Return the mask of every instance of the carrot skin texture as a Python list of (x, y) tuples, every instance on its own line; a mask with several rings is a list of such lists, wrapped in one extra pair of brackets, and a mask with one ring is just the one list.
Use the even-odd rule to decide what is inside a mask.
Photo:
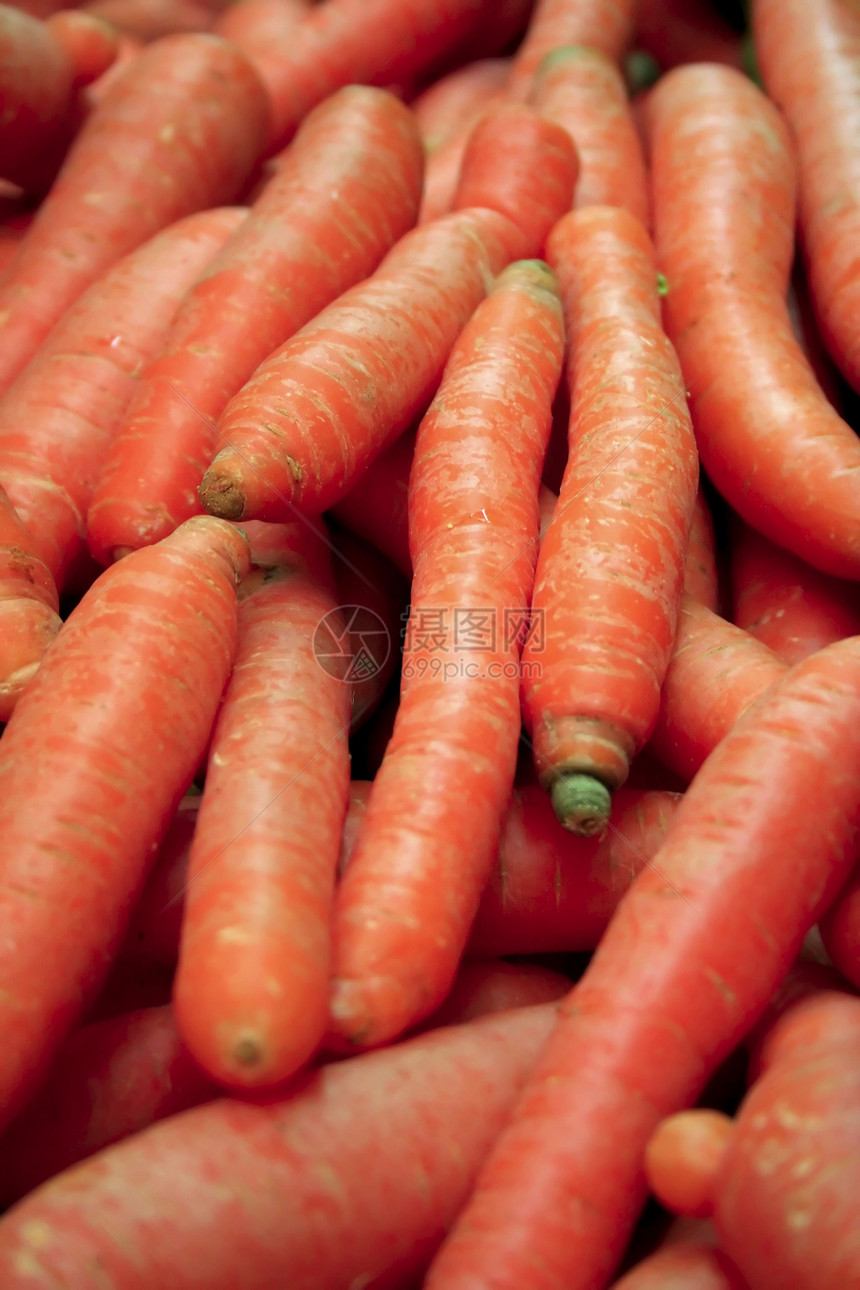
[[(504, 811), (513, 783), (519, 737), (519, 640), (504, 615), (528, 604), (539, 532), (537, 494), (564, 352), (563, 320), (556, 279), (544, 263), (531, 261), (512, 264), (499, 277), (455, 344), (433, 404), (419, 426), (409, 488), (410, 544), (414, 565), (409, 622), (401, 672), (401, 699), (392, 736), (374, 783), (359, 839), (337, 893), (333, 923), (334, 957), (330, 1027), (335, 1043), (369, 1045), (390, 1040), (438, 1006), (449, 989), (492, 865)], [(456, 624), (471, 605), (484, 621), (464, 658)], [(425, 614), (430, 614), (442, 655), (423, 642)], [(457, 662), (472, 664), (458, 676)]]
[(650, 92), (647, 112), (658, 261), (669, 285), (663, 300), (664, 324), (676, 347), (690, 391), (692, 413), (702, 465), (723, 496), (750, 525), (822, 571), (839, 577), (860, 578), (860, 441), (826, 400), (792, 331), (786, 300), (793, 251), (796, 177), (789, 131), (776, 107), (742, 73), (717, 64), (684, 66), (669, 73)]
[(820, 930), (825, 949), (835, 966), (856, 989), (860, 990), (860, 865), (858, 865), (829, 909), (821, 919)]
[[(247, 541), (231, 526), (202, 518), (191, 522), (164, 543), (137, 554), (102, 576), (76, 607), (17, 707), (0, 742), (0, 835), (5, 840), (0, 872), (0, 911), (10, 931), (0, 955), (0, 1018), (10, 1041), (0, 1065), (0, 1122), (7, 1122), (27, 1098), (52, 1055), (103, 982), (160, 837), (197, 768), (232, 660), (236, 630), (236, 583), (248, 564)], [(49, 809), (40, 787), (47, 781), (53, 786)]]
[(618, 206), (626, 209), (648, 228), (650, 221), (647, 174), (641, 145), (633, 120), (624, 80), (615, 62), (600, 51), (583, 46), (569, 46), (552, 51), (537, 70), (528, 100), (540, 113), (563, 127), (574, 140), (580, 163), (573, 204), (576, 209), (592, 205)]
[(69, 571), (86, 551), (86, 513), (106, 454), (143, 370), (159, 348), (169, 321), (186, 290), (245, 217), (245, 208), (222, 208), (187, 216), (131, 252), (90, 286), (57, 324), (36, 355), (0, 401), (0, 478), (24, 521), (36, 537), (44, 559), (61, 589)]
[(125, 35), (145, 43), (175, 35), (210, 31), (213, 23), (213, 14), (205, 5), (192, 0), (92, 0), (87, 6), (87, 12), (114, 26)]
[(613, 1284), (612, 1290), (751, 1290), (738, 1271), (720, 1250), (704, 1242), (685, 1241), (675, 1244), (664, 1245)]
[(529, 94), (535, 73), (546, 55), (562, 46), (578, 45), (596, 49), (617, 63), (627, 49), (634, 35), (635, 4), (630, 0), (538, 0), (528, 29), (515, 57), (506, 89), (510, 98), (524, 100)]
[(696, 498), (698, 463), (679, 365), (660, 324), (653, 253), (646, 230), (626, 209), (592, 206), (567, 215), (551, 233), (547, 253), (560, 278), (569, 345), (568, 384), (571, 394), (569, 456), (553, 521), (542, 537), (532, 604), (545, 623), (545, 642), (527, 642), (524, 650), (523, 715), (533, 743), (536, 773), (545, 788), (572, 774), (587, 776), (612, 792), (625, 781), (631, 756), (647, 741), (658, 715), (661, 685), (671, 656), (683, 584), (685, 556)]
[[(292, 1093), (258, 1104), (222, 1099), (169, 1119), (104, 1152), (32, 1194), (0, 1221), (0, 1274), (8, 1290), (60, 1283), (83, 1288), (95, 1257), (107, 1283), (118, 1290), (144, 1290), (169, 1283), (173, 1290), (270, 1290), (273, 1285), (301, 1285), (310, 1290), (337, 1290), (358, 1283), (405, 1287), (418, 1275), (468, 1194), (473, 1178), (548, 1033), (555, 1007), (549, 1003), (435, 1031), (380, 1052), (325, 1066), (294, 1084)], [(175, 1175), (198, 1201), (179, 1209), (165, 1182)], [(29, 1246), (36, 1221), (44, 1218), (54, 1239), (38, 1252)], [(155, 1223), (141, 1222), (142, 1196)], [(400, 1274), (389, 1281), (383, 1274), (396, 1266)], [(243, 1238), (236, 1242), (237, 1223), (242, 1223)]]
[(246, 57), (226, 43), (208, 35), (169, 37), (140, 54), (117, 80), (86, 122), (25, 239), (0, 291), (0, 388), (5, 390), (27, 363), (59, 317), (99, 275), (155, 233), (186, 214), (233, 200), (259, 155), (267, 124), (268, 106), (263, 88)]
[[(695, 1102), (713, 1072), (750, 1029), (799, 951), (804, 936), (838, 889), (856, 854), (860, 806), (860, 638), (832, 645), (790, 671), (722, 741), (684, 797), (661, 849), (625, 895), (583, 977), (560, 1008), (559, 1019), (506, 1128), (498, 1138), (468, 1202), (426, 1281), (427, 1290), (480, 1286), (496, 1288), (528, 1284), (536, 1290), (582, 1290), (604, 1284), (617, 1264), (645, 1193), (642, 1153), (660, 1119)], [(823, 776), (829, 787), (812, 812), (786, 810)]]
[(8, 721), (19, 698), (37, 670), (46, 650), (62, 627), (57, 591), (54, 581), (31, 536), (4, 490), (0, 486), (0, 721)]
[(860, 634), (860, 587), (855, 583), (825, 575), (740, 522), (733, 529), (730, 560), (733, 599), (732, 620), (771, 649), (788, 664), (792, 665), (834, 641)]
[(812, 0), (807, 4), (792, 0), (783, 6), (768, 0), (757, 0), (750, 8), (757, 60), (768, 93), (785, 113), (797, 148), (799, 168), (799, 223), (811, 289), (819, 322), (828, 349), (853, 387), (860, 390), (860, 353), (854, 321), (860, 302), (860, 263), (856, 249), (860, 228), (860, 171), (857, 164), (856, 141), (860, 120), (857, 95), (860, 90), (860, 20), (853, 6), (840, 0)]
[(216, 18), (212, 29), (214, 33), (228, 40), (254, 58), (264, 53), (268, 47), (290, 35), (299, 22), (305, 18), (312, 7), (311, 0), (237, 0), (222, 11)]
[(114, 548), (137, 547), (157, 541), (199, 508), (197, 492), (206, 468), (220, 445), (215, 425), (227, 405), (264, 360), (347, 288), (371, 274), (390, 247), (414, 224), (420, 198), (423, 157), (418, 129), (409, 109), (381, 90), (352, 85), (337, 93), (308, 117), (245, 222), (188, 292), (169, 327), (159, 354), (147, 371), (107, 459), (88, 517), (90, 545), (95, 558), (106, 565)]
[(156, 1122), (216, 1096), (217, 1090), (181, 1045), (170, 1005), (145, 1009), (82, 1027), (72, 1034), (56, 1055), (53, 1071), (33, 1102), (18, 1116), (2, 1138), (2, 1166), (0, 1170), (0, 1202), (6, 1207), (56, 1174), (105, 1147)]

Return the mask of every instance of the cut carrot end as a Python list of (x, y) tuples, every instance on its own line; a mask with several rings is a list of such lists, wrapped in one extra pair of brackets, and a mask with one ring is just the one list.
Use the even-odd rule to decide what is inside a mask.
[(590, 775), (572, 774), (561, 776), (552, 782), (550, 791), (553, 808), (559, 821), (566, 829), (580, 836), (590, 837), (601, 833), (606, 827), (611, 811), (611, 794), (602, 782)]
[(245, 496), (240, 487), (233, 481), (215, 476), (211, 477), (207, 474), (199, 488), (199, 500), (207, 513), (222, 519), (237, 521), (245, 518)]
[(249, 1035), (245, 1035), (236, 1042), (233, 1048), (233, 1056), (238, 1066), (245, 1068), (256, 1067), (262, 1062), (264, 1054), (263, 1046), (257, 1037)]

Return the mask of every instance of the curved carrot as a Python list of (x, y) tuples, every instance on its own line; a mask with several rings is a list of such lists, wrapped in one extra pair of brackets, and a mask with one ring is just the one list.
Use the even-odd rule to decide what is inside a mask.
[(189, 290), (167, 332), (158, 358), (150, 365), (110, 451), (87, 518), (90, 547), (97, 560), (108, 564), (114, 552), (155, 542), (200, 508), (196, 494), (206, 467), (221, 444), (213, 423), (262, 362), (347, 288), (370, 275), (386, 252), (414, 223), (420, 195), (423, 158), (418, 131), (410, 110), (384, 91), (353, 85), (334, 95), (308, 117), (246, 221)]
[(825, 399), (793, 334), (785, 302), (793, 251), (795, 171), (788, 129), (775, 106), (741, 73), (719, 65), (691, 65), (670, 71), (650, 92), (648, 107), (653, 200), (658, 260), (667, 280), (663, 320), (676, 346), (690, 391), (692, 412), (703, 466), (722, 495), (748, 523), (824, 572), (843, 577), (860, 577), (860, 441)]
[(167, 37), (136, 57), (88, 118), (52, 189), (41, 206), (0, 289), (0, 389), (6, 389), (35, 352), (59, 317), (99, 275), (151, 236), (183, 215), (233, 199), (259, 156), (267, 123), (265, 92), (246, 58), (226, 42), (207, 35)]
[[(776, 684), (715, 749), (685, 796), (652, 866), (642, 870), (623, 899), (583, 977), (560, 1008), (559, 1019), (507, 1126), (498, 1137), (471, 1196), (425, 1282), (427, 1290), (481, 1285), (494, 1290), (528, 1285), (535, 1290), (580, 1290), (605, 1284), (618, 1260), (645, 1194), (642, 1164), (646, 1144), (660, 1119), (693, 1103), (720, 1062), (737, 1046), (792, 963), (805, 935), (838, 889), (853, 861), (860, 788), (860, 640), (854, 639), (828, 647), (799, 665)], [(809, 810), (809, 784), (827, 784)]]
[(543, 59), (554, 50), (562, 46), (585, 46), (599, 51), (615, 61), (620, 60), (633, 38), (636, 5), (632, 0), (537, 0), (528, 30), (515, 56), (506, 89), (510, 97), (524, 100), (529, 94), (534, 76)]
[(0, 1281), (6, 1290), (34, 1290), (34, 1284), (85, 1287), (95, 1266), (113, 1290), (149, 1290), (165, 1284), (189, 1290), (270, 1290), (272, 1286), (327, 1290), (378, 1283), (389, 1287), (414, 1285), (461, 1205), (549, 1030), (555, 1006), (548, 1003), (437, 1030), (382, 1051), (323, 1066), (276, 1099), (260, 1104), (224, 1098), (162, 1121), (51, 1181), (25, 1199), (0, 1222)]
[(742, 35), (727, 22), (718, 8), (707, 0), (638, 0), (636, 19), (636, 45), (654, 57), (664, 71), (681, 63), (721, 63), (740, 69), (742, 64)]
[(575, 208), (593, 205), (619, 206), (628, 210), (647, 227), (650, 221), (647, 174), (639, 137), (633, 120), (623, 76), (615, 62), (603, 52), (583, 46), (565, 46), (550, 53), (537, 68), (528, 101), (542, 114), (562, 126), (574, 140), (581, 165), (573, 202)]
[(338, 613), (324, 532), (299, 520), (269, 533), (248, 530), (256, 569), (240, 591), (239, 634), (236, 660), (212, 740), (203, 798), (191, 846), (174, 1002), (180, 1034), (204, 1069), (217, 1081), (240, 1089), (276, 1085), (308, 1060), (324, 1033), (328, 1005), (331, 905), (349, 778), (350, 677), (338, 670), (344, 660), (335, 656), (346, 626)]
[(408, 479), (414, 455), (415, 433), (407, 432), (396, 439), (393, 444), (376, 458), (348, 492), (330, 510), (334, 519), (385, 554), (406, 577), (411, 578), (412, 570), (408, 533)]
[[(230, 525), (201, 516), (158, 545), (133, 555), (100, 577), (67, 620), (57, 641), (20, 701), (0, 743), (0, 913), (9, 933), (0, 946), (0, 1023), (9, 1040), (0, 1063), (0, 1121), (7, 1122), (33, 1090), (33, 1084), (105, 978), (156, 845), (197, 768), (232, 660), (236, 629), (236, 583), (248, 564), (246, 539)], [(45, 801), (44, 783), (51, 784), (50, 802)]]
[(510, 68), (510, 60), (505, 58), (484, 58), (464, 65), (441, 77), (416, 97), (411, 104), (429, 157), (451, 137), (461, 131), (465, 119), (476, 122), (484, 110), (488, 97), (503, 90)]
[(31, 536), (4, 490), (0, 486), (0, 722), (8, 722), (18, 700), (38, 669), (47, 648), (62, 627), (56, 585)]
[(713, 521), (706, 497), (700, 484), (697, 494), (685, 563), (684, 593), (715, 614), (719, 612), (720, 592)]
[(785, 4), (758, 0), (750, 7), (757, 60), (767, 91), (784, 112), (793, 133), (799, 160), (799, 220), (813, 298), (824, 337), (831, 354), (855, 389), (860, 389), (860, 353), (855, 322), (860, 300), (860, 279), (856, 248), (860, 227), (860, 186), (856, 162), (856, 142), (860, 121), (860, 63), (860, 18), (854, 5), (838, 0), (788, 0)]
[(63, 587), (71, 570), (85, 553), (86, 515), (107, 452), (144, 369), (162, 344), (165, 331), (183, 295), (246, 216), (245, 208), (222, 208), (189, 216), (166, 229), (118, 262), (91, 285), (59, 321), (38, 352), (0, 401), (0, 478), (25, 523), (29, 526), (59, 587)]
[(856, 583), (823, 574), (745, 525), (737, 524), (733, 532), (730, 566), (733, 600), (732, 618), (734, 622), (770, 648), (790, 666), (832, 642), (860, 633), (860, 588)]
[(554, 228), (547, 251), (561, 281), (569, 343), (568, 382), (571, 393), (569, 454), (554, 519), (542, 539), (532, 604), (545, 623), (546, 640), (529, 640), (524, 647), (523, 714), (532, 738), (536, 771), (565, 827), (584, 833), (603, 830), (610, 808), (610, 794), (626, 780), (630, 759), (646, 742), (657, 718), (661, 686), (671, 656), (684, 578), (684, 561), (695, 503), (698, 461), (678, 362), (660, 326), (656, 271), (647, 232), (629, 212), (618, 208), (593, 207), (571, 213)]

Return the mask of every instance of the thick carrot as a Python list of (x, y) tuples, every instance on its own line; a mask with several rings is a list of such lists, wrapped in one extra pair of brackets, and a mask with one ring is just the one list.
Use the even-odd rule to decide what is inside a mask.
[(246, 216), (245, 208), (220, 208), (186, 217), (143, 244), (98, 278), (62, 317), (32, 360), (0, 401), (0, 479), (32, 533), (59, 587), (64, 587), (68, 574), (86, 552), (86, 513), (106, 455), (145, 367), (160, 347), (171, 317), (188, 288)]
[(827, 347), (855, 389), (860, 389), (860, 350), (853, 322), (860, 303), (860, 278), (855, 247), (860, 230), (860, 188), (856, 160), (856, 141), (860, 120), (860, 17), (854, 4), (839, 0), (789, 0), (784, 4), (770, 0), (755, 0), (751, 10), (757, 60), (766, 89), (785, 114), (797, 145), (800, 175), (799, 220), (813, 297)]
[[(860, 800), (860, 638), (832, 645), (790, 671), (720, 743), (686, 794), (652, 866), (642, 871), (623, 899), (584, 975), (567, 1000), (534, 1072), (427, 1280), (427, 1290), (481, 1285), (492, 1290), (529, 1284), (532, 1290), (582, 1290), (604, 1284), (616, 1265), (645, 1194), (642, 1162), (647, 1141), (662, 1118), (695, 1102), (710, 1076), (749, 1030), (799, 951), (805, 933), (833, 897), (854, 859)], [(808, 810), (810, 783), (827, 785)]]
[(305, 1290), (344, 1290), (345, 1286), (404, 1287), (414, 1284), (468, 1194), (476, 1173), (548, 1033), (555, 1007), (549, 1003), (438, 1030), (380, 1052), (328, 1065), (300, 1080), (292, 1093), (262, 1104), (222, 1099), (168, 1119), (103, 1152), (32, 1194), (0, 1221), (0, 1278), (5, 1290), (90, 1286), (92, 1267), (113, 1290), (227, 1290), (301, 1286)]
[(659, 716), (648, 747), (661, 761), (688, 781), (697, 773), (704, 761), (752, 702), (786, 673), (787, 665), (765, 645), (685, 595), (673, 651), (662, 687)]
[[(70, 616), (53, 648), (22, 697), (0, 743), (0, 908), (9, 933), (0, 946), (0, 1021), (9, 1040), (0, 1063), (0, 1120), (6, 1123), (27, 1098), (61, 1042), (96, 993), (119, 946), (149, 860), (195, 770), (205, 745), (231, 662), (236, 632), (236, 583), (247, 567), (248, 549), (244, 537), (232, 526), (203, 517), (190, 521), (162, 544), (136, 554), (101, 576)], [(44, 783), (51, 784), (50, 802), (45, 801)]]
[(713, 521), (706, 497), (700, 484), (697, 495), (690, 534), (685, 565), (684, 593), (715, 614), (719, 612), (720, 598), (719, 572), (717, 567), (714, 528)]
[(670, 72), (651, 90), (648, 105), (653, 202), (658, 260), (667, 281), (663, 319), (676, 347), (689, 388), (701, 464), (724, 497), (748, 523), (821, 570), (842, 577), (860, 577), (860, 441), (824, 397), (792, 331), (785, 301), (794, 245), (795, 169), (788, 130), (777, 108), (742, 73), (717, 65), (687, 65)]
[(315, 513), (329, 508), (350, 490), (373, 459), (416, 419), (434, 393), (454, 341), (486, 291), (491, 277), (522, 251), (523, 235), (503, 216), (492, 210), (460, 211), (411, 232), (394, 247), (371, 278), (348, 291), (261, 364), (254, 376), (228, 405), (218, 425), (219, 435), (229, 444), (215, 458), (203, 480), (199, 496), (205, 509), (231, 519), (284, 519), (294, 508)]
[(572, 45), (585, 46), (598, 50), (617, 62), (627, 50), (634, 33), (635, 5), (632, 0), (537, 0), (527, 33), (516, 54), (506, 88), (512, 98), (525, 100), (530, 92), (535, 73), (546, 56), (559, 47)]
[(2, 1139), (2, 1165), (0, 1169), (0, 1201), (5, 1207), (58, 1173), (108, 1145), (214, 1096), (217, 1087), (206, 1077), (181, 1044), (170, 1005), (142, 1010), (80, 1028), (58, 1049), (51, 1074), (33, 1102), (18, 1116)]
[(860, 635), (860, 586), (856, 583), (826, 575), (740, 522), (733, 528), (730, 567), (733, 599), (732, 620), (791, 665), (833, 642), (850, 635)]
[(46, 650), (62, 627), (56, 586), (34, 540), (22, 521), (5, 491), (0, 486), (0, 722), (8, 721), (20, 697), (38, 669)]
[(501, 273), (454, 347), (434, 402), (419, 427), (409, 489), (409, 530), (414, 572), (402, 670), (401, 699), (392, 737), (374, 783), (359, 839), (337, 893), (333, 924), (334, 954), (330, 1029), (341, 1043), (376, 1044), (394, 1037), (438, 1006), (451, 986), (492, 863), (515, 771), (519, 736), (519, 655), (526, 628), (539, 529), (538, 489), (564, 351), (563, 320), (555, 277), (543, 262), (517, 262)]
[(484, 58), (464, 65), (442, 77), (417, 96), (411, 103), (427, 153), (431, 155), (451, 137), (459, 132), (465, 119), (472, 118), (473, 122), (482, 114), (488, 97), (503, 90), (510, 68), (510, 60), (502, 58)]
[(603, 52), (583, 46), (565, 46), (550, 53), (538, 67), (528, 100), (540, 113), (562, 126), (574, 140), (581, 165), (573, 202), (576, 208), (592, 205), (621, 206), (647, 226), (650, 220), (647, 178), (642, 148), (632, 115), (623, 76), (615, 62)]
[(458, 184), (453, 203), (454, 210), (482, 207), (498, 210), (521, 229), (528, 247), (538, 253), (542, 252), (547, 237), (560, 215), (571, 208), (579, 167), (578, 155), (569, 134), (561, 125), (547, 119), (526, 104), (506, 103), (490, 108), (473, 130), (464, 153)]
[(739, 69), (742, 64), (742, 36), (725, 19), (716, 5), (707, 0), (638, 0), (636, 19), (636, 46), (650, 54), (664, 71), (682, 63), (722, 63)]
[(227, 405), (263, 361), (342, 292), (371, 273), (389, 249), (414, 223), (420, 197), (423, 155), (416, 124), (409, 109), (383, 90), (354, 86), (340, 91), (309, 116), (247, 219), (183, 299), (157, 357), (147, 371), (107, 459), (87, 518), (91, 549), (98, 561), (108, 564), (114, 552), (155, 542), (199, 508), (197, 492), (206, 467), (220, 446), (215, 424)]
[(183, 215), (233, 199), (259, 156), (267, 124), (266, 93), (245, 57), (226, 42), (205, 34), (165, 38), (135, 58), (87, 120), (31, 227), (0, 290), (0, 388), (5, 389), (28, 362), (60, 316), (92, 282), (122, 256)]
[(357, 481), (353, 488), (340, 499), (331, 510), (332, 517), (345, 527), (364, 539), (386, 555), (405, 576), (411, 578), (412, 570), (408, 533), (408, 480), (414, 454), (415, 433), (405, 433), (375, 459)]
[(529, 640), (524, 648), (523, 715), (532, 738), (536, 771), (565, 827), (585, 834), (603, 829), (610, 810), (610, 796), (626, 779), (631, 758), (649, 738), (658, 715), (661, 686), (671, 657), (684, 577), (684, 563), (696, 498), (698, 463), (679, 365), (660, 323), (656, 272), (648, 234), (628, 210), (594, 206), (567, 215), (553, 230), (547, 253), (561, 280), (569, 344), (568, 383), (571, 393), (569, 454), (555, 515), (542, 540), (532, 604), (545, 623), (546, 641)]
[(351, 684), (336, 653), (347, 625), (338, 611), (324, 529), (300, 520), (274, 531), (248, 530), (257, 566), (241, 590), (237, 657), (212, 740), (202, 802), (191, 846), (174, 1002), (180, 1034), (204, 1069), (217, 1081), (241, 1089), (278, 1084), (307, 1061), (321, 1040), (327, 1020), (330, 956), (330, 917), (342, 825), (348, 802)]
[(739, 1272), (722, 1252), (709, 1243), (691, 1240), (662, 1246), (613, 1284), (612, 1290), (750, 1290)]

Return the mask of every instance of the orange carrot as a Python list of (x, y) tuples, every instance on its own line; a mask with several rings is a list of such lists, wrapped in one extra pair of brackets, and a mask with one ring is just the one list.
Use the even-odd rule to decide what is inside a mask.
[(298, 520), (276, 530), (253, 526), (249, 531), (256, 568), (240, 591), (238, 654), (211, 743), (203, 798), (191, 846), (174, 1002), (180, 1034), (202, 1067), (218, 1082), (243, 1089), (276, 1085), (308, 1060), (324, 1034), (328, 1006), (331, 904), (349, 780), (350, 679), (335, 653), (346, 626), (338, 611), (324, 529)]
[(708, 1242), (691, 1240), (670, 1244), (665, 1244), (613, 1284), (612, 1290), (749, 1290), (748, 1285), (723, 1253)]
[(733, 528), (730, 565), (733, 601), (732, 618), (734, 622), (766, 645), (791, 666), (830, 643), (848, 636), (860, 635), (860, 587), (855, 583), (823, 574), (742, 523)]
[(574, 140), (580, 161), (580, 172), (574, 196), (574, 206), (604, 205), (624, 207), (647, 227), (650, 219), (647, 178), (642, 150), (631, 112), (623, 76), (612, 59), (600, 51), (582, 46), (565, 46), (550, 53), (537, 69), (528, 101), (542, 114), (563, 127)]
[(860, 865), (854, 871), (830, 908), (822, 918), (820, 928), (822, 938), (827, 954), (844, 977), (860, 991)]
[(649, 738), (658, 715), (661, 686), (671, 657), (684, 577), (684, 561), (696, 498), (698, 461), (678, 362), (660, 326), (656, 273), (648, 234), (628, 210), (595, 206), (571, 213), (554, 228), (547, 253), (561, 280), (569, 344), (568, 382), (571, 393), (569, 455), (555, 516), (542, 540), (532, 604), (545, 621), (546, 641), (525, 643), (522, 712), (532, 738), (536, 771), (565, 827), (586, 834), (604, 829), (612, 794), (627, 778), (630, 760)]
[(659, 1124), (649, 1140), (644, 1157), (644, 1166), (650, 1189), (663, 1206), (674, 1213), (695, 1218), (708, 1218), (712, 1214), (714, 1180), (723, 1162), (732, 1133), (732, 1122), (724, 1113), (708, 1108), (697, 1108), (670, 1116)]
[(74, 83), (76, 87), (86, 86), (100, 78), (113, 64), (119, 51), (119, 39), (116, 30), (109, 24), (86, 12), (77, 12), (72, 9), (56, 13), (47, 20), (46, 27), (65, 50), (73, 65), (74, 71)]
[(306, 17), (312, 6), (312, 0), (235, 0), (216, 17), (212, 30), (216, 34), (232, 42), (253, 58), (264, 57), (268, 49), (289, 37), (300, 21)]
[(635, 4), (630, 0), (538, 0), (527, 33), (515, 56), (506, 91), (514, 99), (525, 99), (530, 92), (534, 76), (543, 59), (554, 50), (562, 46), (578, 45), (595, 49), (617, 62), (627, 50), (634, 33)]
[(697, 494), (685, 565), (684, 592), (714, 614), (719, 612), (720, 595), (719, 575), (717, 567), (713, 521), (701, 484)]
[(92, 1267), (116, 1290), (142, 1290), (167, 1285), (185, 1290), (255, 1290), (301, 1286), (306, 1290), (343, 1290), (347, 1286), (413, 1286), (469, 1192), (476, 1173), (548, 1033), (555, 1007), (548, 1003), (437, 1030), (383, 1051), (324, 1066), (297, 1083), (291, 1092), (258, 1104), (225, 1098), (174, 1116), (110, 1148), (32, 1194), (0, 1221), (0, 1281), (6, 1290), (33, 1290), (34, 1283), (82, 1287), (91, 1284)]
[(18, 700), (38, 669), (46, 650), (61, 628), (56, 585), (31, 536), (4, 490), (0, 487), (0, 722), (8, 722)]
[(785, 302), (793, 251), (795, 170), (788, 130), (777, 108), (742, 73), (717, 65), (686, 65), (667, 74), (650, 93), (648, 108), (654, 213), (658, 259), (667, 281), (663, 319), (677, 350), (691, 394), (691, 407), (703, 466), (722, 495), (747, 522), (818, 569), (840, 577), (860, 577), (860, 441), (826, 400), (793, 334)]
[[(236, 583), (248, 565), (247, 541), (234, 527), (203, 517), (190, 521), (162, 544), (135, 554), (99, 578), (68, 619), (53, 648), (22, 697), (0, 743), (0, 902), (4, 924), (13, 931), (0, 946), (0, 1021), (9, 1041), (0, 1064), (0, 1121), (6, 1123), (28, 1097), (59, 1045), (96, 993), (119, 946), (147, 864), (196, 768), (231, 664), (236, 632)], [(52, 785), (49, 803), (45, 800), (44, 783)]]
[(534, 567), (539, 522), (537, 494), (565, 346), (556, 278), (541, 262), (517, 262), (502, 272), (455, 344), (435, 399), (419, 428), (409, 488), (410, 541), (414, 570), (398, 712), (392, 737), (374, 783), (360, 836), (335, 899), (331, 1029), (338, 1042), (377, 1044), (399, 1034), (438, 1006), (450, 987), (492, 865), (504, 811), (513, 783), (519, 737), (519, 658)]
[(187, 289), (247, 215), (244, 208), (222, 208), (187, 216), (130, 253), (94, 282), (58, 322), (38, 352), (0, 401), (0, 480), (37, 541), (43, 557), (60, 588), (85, 552), (85, 516), (105, 457), (145, 366), (161, 346), (169, 321)]
[(148, 42), (176, 34), (210, 31), (215, 17), (206, 6), (193, 0), (92, 0), (86, 6), (86, 12), (107, 22), (124, 34), (143, 42)]
[(842, 0), (788, 0), (784, 4), (767, 0), (755, 0), (751, 10), (757, 60), (767, 91), (784, 112), (793, 133), (799, 160), (799, 220), (812, 294), (825, 341), (831, 353), (854, 388), (860, 390), (860, 353), (854, 321), (860, 299), (860, 278), (855, 247), (860, 230), (860, 188), (856, 164), (856, 141), (860, 118), (857, 93), (860, 88), (860, 17), (855, 6)]
[[(686, 794), (652, 866), (642, 870), (621, 903), (584, 975), (560, 1009), (558, 1022), (515, 1109), (482, 1169), (476, 1186), (425, 1282), (427, 1290), (481, 1285), (491, 1290), (528, 1285), (533, 1290), (579, 1290), (604, 1285), (617, 1263), (645, 1194), (642, 1160), (648, 1140), (662, 1117), (694, 1104), (710, 1076), (746, 1034), (797, 955), (805, 933), (832, 899), (853, 861), (860, 799), (860, 640), (855, 638), (829, 647), (800, 664), (766, 694), (715, 750)], [(810, 783), (827, 785), (808, 810)], [(725, 1250), (746, 1271), (731, 1244)]]
[(307, 119), (248, 218), (188, 292), (170, 326), (158, 356), (147, 371), (107, 459), (87, 518), (90, 548), (100, 563), (108, 563), (114, 552), (155, 542), (200, 508), (197, 493), (206, 467), (220, 445), (214, 424), (260, 363), (342, 292), (372, 272), (388, 249), (414, 224), (421, 189), (422, 149), (411, 111), (384, 91), (353, 85), (333, 96)]
[(405, 576), (411, 578), (412, 568), (408, 535), (408, 480), (414, 454), (415, 434), (407, 433), (398, 437), (393, 444), (374, 460), (349, 492), (339, 500), (331, 510), (333, 518), (385, 554)]
[(742, 37), (724, 18), (716, 5), (707, 0), (638, 0), (636, 19), (636, 42), (638, 47), (651, 55), (664, 70), (682, 63), (723, 63), (739, 69), (742, 63)]
[(453, 208), (459, 182), (464, 157), (474, 129), (487, 111), (508, 101), (502, 89), (486, 92), (480, 101), (464, 113), (458, 128), (428, 156), (426, 160), (424, 190), (418, 220), (420, 225), (449, 214)]
[(5, 390), (30, 359), (60, 316), (100, 274), (159, 230), (188, 213), (233, 199), (259, 156), (267, 123), (266, 95), (247, 59), (230, 45), (209, 35), (166, 38), (135, 58), (87, 120), (52, 189), (42, 205), (0, 289), (0, 388)]
[(487, 58), (465, 64), (437, 80), (411, 102), (427, 154), (431, 155), (452, 136), (460, 131), (465, 120), (471, 118), (474, 124), (484, 110), (487, 98), (503, 89), (510, 67), (509, 60), (502, 58)]
[(2, 1165), (0, 1169), (0, 1202), (6, 1207), (56, 1174), (105, 1147), (156, 1122), (212, 1098), (217, 1090), (181, 1045), (170, 1006), (145, 1009), (81, 1027), (58, 1050), (47, 1082), (2, 1138)]

